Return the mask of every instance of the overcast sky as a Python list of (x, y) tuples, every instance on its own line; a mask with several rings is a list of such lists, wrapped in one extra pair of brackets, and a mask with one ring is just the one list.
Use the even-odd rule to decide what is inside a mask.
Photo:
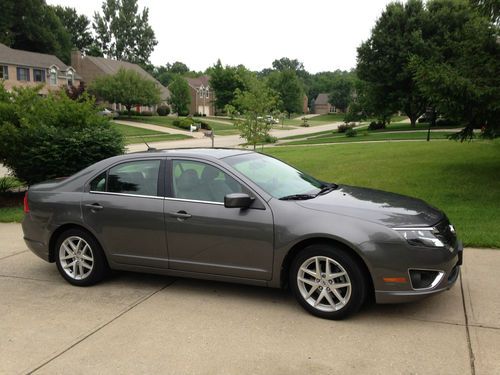
[[(181, 61), (187, 64), (192, 70), (203, 70), (212, 65), (220, 58), (224, 65), (244, 64), (248, 69), (259, 70), (271, 66), (273, 60), (283, 57), (295, 58), (304, 63), (306, 70), (312, 73), (339, 69), (346, 70), (356, 67), (356, 49), (360, 43), (368, 38), (371, 30), (389, 0), (246, 0), (179, 0), (175, 1), (161, 0), (139, 0), (139, 9), (145, 6), (149, 7), (150, 23), (155, 33), (158, 43), (151, 57), (152, 64), (163, 65), (168, 62)], [(73, 7), (91, 19), (95, 11), (101, 9), (102, 0), (47, 0), (47, 3)]]

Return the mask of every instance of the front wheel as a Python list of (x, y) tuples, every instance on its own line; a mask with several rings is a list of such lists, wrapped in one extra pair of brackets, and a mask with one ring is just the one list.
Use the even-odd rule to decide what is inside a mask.
[(79, 286), (89, 286), (95, 284), (104, 278), (108, 270), (106, 259), (100, 246), (96, 239), (84, 230), (78, 229), (71, 229), (62, 233), (57, 240), (55, 250), (57, 268), (62, 276), (71, 284)]
[(365, 275), (356, 261), (351, 255), (344, 251), (328, 245), (316, 244), (307, 247), (296, 256), (292, 263), (290, 273), (290, 286), (298, 302), (309, 312), (318, 317), (336, 320), (342, 319), (358, 311), (366, 298), (367, 292), (367, 286)]

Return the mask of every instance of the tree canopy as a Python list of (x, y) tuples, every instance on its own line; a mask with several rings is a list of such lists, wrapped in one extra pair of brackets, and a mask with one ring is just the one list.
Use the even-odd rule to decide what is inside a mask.
[(94, 94), (100, 99), (113, 103), (119, 103), (125, 106), (130, 113), (132, 106), (139, 105), (154, 105), (160, 103), (160, 91), (155, 82), (142, 76), (138, 73), (132, 70), (119, 69), (119, 72), (113, 75), (102, 76), (95, 79), (89, 87), (89, 91)]
[(0, 23), (0, 42), (12, 48), (55, 55), (65, 63), (69, 63), (72, 44), (70, 35), (66, 30), (53, 8), (49, 6), (42, 0), (2, 0)]
[(169, 88), (171, 95), (168, 101), (172, 108), (172, 112), (176, 113), (183, 116), (187, 115), (189, 112), (189, 107), (191, 99), (189, 90), (189, 86), (186, 80), (182, 76), (178, 75), (169, 86)]
[(105, 0), (102, 6), (102, 15), (97, 12), (94, 15), (94, 19), (93, 26), (99, 46), (105, 57), (137, 63), (144, 64), (148, 63), (151, 54), (158, 42), (155, 37), (155, 33), (149, 24), (149, 11), (147, 7), (143, 8), (142, 13), (138, 12), (137, 0)]

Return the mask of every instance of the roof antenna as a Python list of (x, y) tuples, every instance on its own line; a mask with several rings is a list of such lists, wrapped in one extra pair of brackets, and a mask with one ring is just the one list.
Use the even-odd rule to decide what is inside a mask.
[(157, 149), (153, 147), (152, 147), (146, 142), (144, 138), (141, 137), (141, 138), (146, 145), (147, 146), (147, 150), (148, 152), (152, 151), (156, 151)]

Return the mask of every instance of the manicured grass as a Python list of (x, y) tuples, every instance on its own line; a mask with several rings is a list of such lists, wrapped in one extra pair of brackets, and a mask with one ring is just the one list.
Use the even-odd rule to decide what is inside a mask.
[(172, 134), (160, 132), (152, 130), (139, 128), (115, 123), (112, 123), (112, 126), (119, 130), (123, 134), (125, 138), (125, 142), (127, 145), (130, 144), (148, 142), (155, 142), (175, 140), (191, 138), (187, 135), (179, 134)]
[[(399, 140), (426, 140), (427, 136), (427, 132), (401, 132), (391, 133), (383, 132), (379, 133), (373, 132), (359, 132), (357, 136), (353, 137), (348, 137), (342, 133), (330, 133), (330, 135), (324, 134), (313, 137), (309, 137), (306, 139), (293, 141), (281, 144), (282, 145), (298, 145), (311, 144), (334, 143), (376, 141)], [(442, 132), (432, 132), (430, 140), (437, 139), (446, 139), (448, 135), (453, 133), (444, 131)]]
[(453, 141), (432, 142), (388, 143), (337, 145), (310, 147), (279, 147), (267, 148), (265, 152), (284, 160), (321, 179), (343, 184), (363, 186), (399, 193), (420, 198), (445, 211), (451, 221), (456, 227), (459, 236), (466, 246), (489, 247), (500, 248), (500, 177), (498, 173), (500, 162), (500, 140), (494, 141), (479, 141), (462, 143)]
[[(157, 116), (132, 116), (131, 118), (123, 117), (122, 119), (126, 121), (133, 121), (162, 126), (170, 128), (181, 129), (174, 126), (173, 123), (176, 119), (182, 119), (183, 117)], [(231, 124), (227, 124), (232, 120), (225, 119), (218, 121), (211, 118), (207, 119), (207, 118), (202, 117), (200, 118), (194, 118), (195, 121), (198, 120), (206, 122), (210, 125), (215, 132), (216, 135), (223, 135), (238, 134), (238, 130)]]
[(21, 222), (24, 216), (23, 207), (21, 206), (16, 206), (14, 207), (0, 207), (0, 222), (4, 223), (9, 222)]

